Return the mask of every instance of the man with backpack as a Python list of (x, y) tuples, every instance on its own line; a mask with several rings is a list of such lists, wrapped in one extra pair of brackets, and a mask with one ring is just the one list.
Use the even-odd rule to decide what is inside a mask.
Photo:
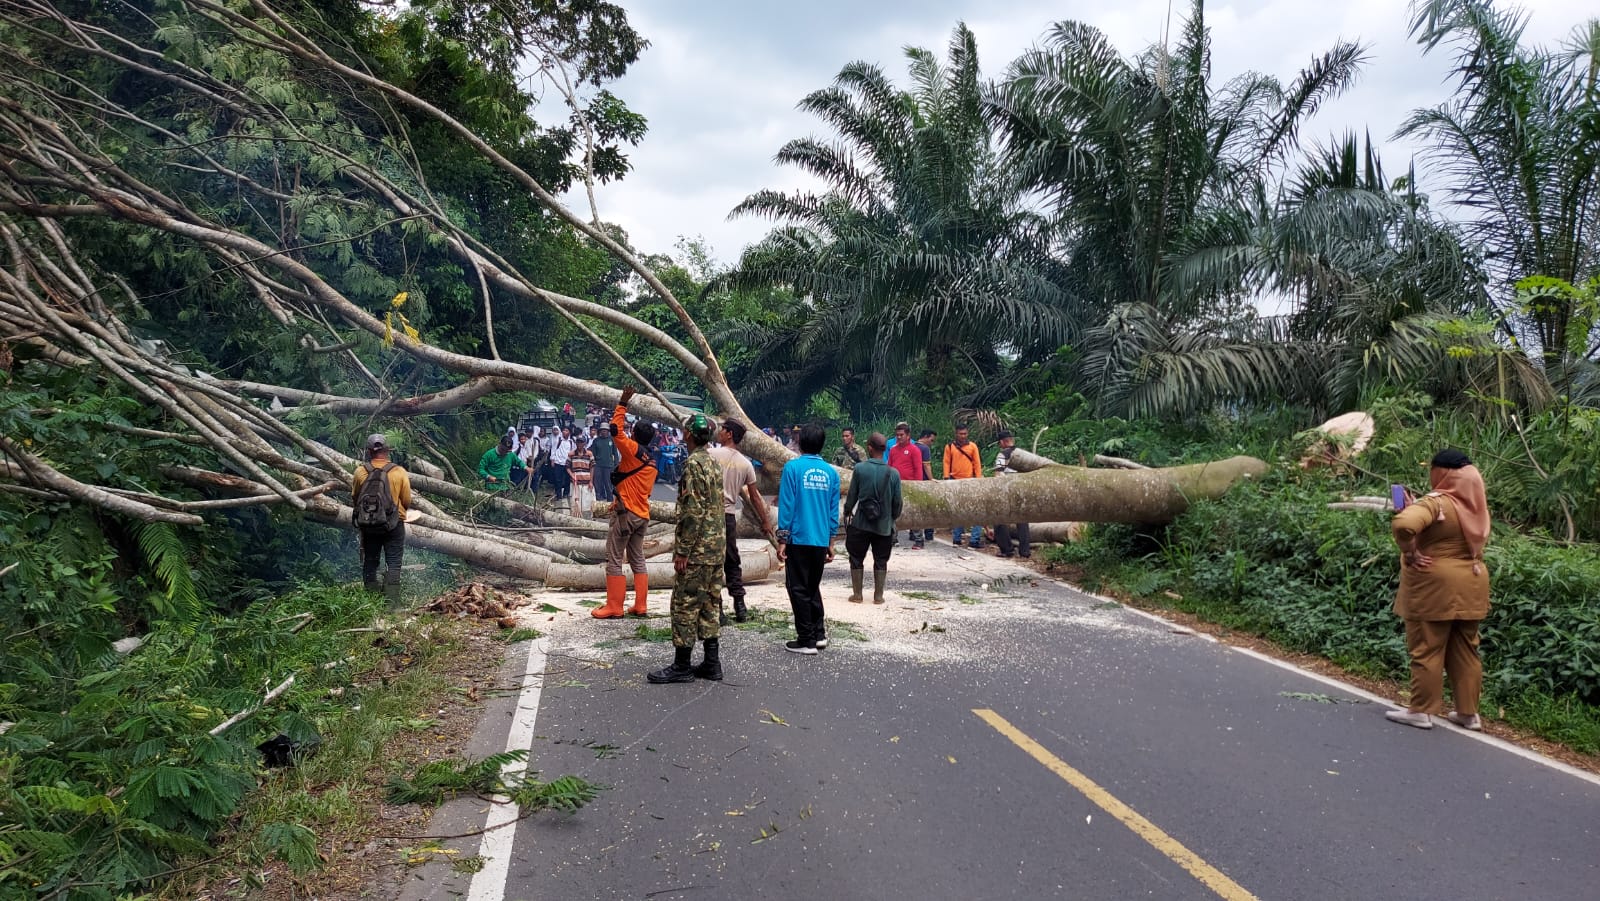
[(391, 462), (385, 436), (379, 432), (368, 436), (365, 449), (369, 461), (358, 466), (353, 475), (353, 523), (358, 531), (361, 543), (363, 585), (369, 591), (378, 591), (377, 570), (380, 552), (386, 563), (383, 591), (391, 602), (400, 600), (400, 580), (405, 537), (404, 521), (412, 497), (407, 471)]
[(852, 591), (848, 599), (852, 603), (863, 603), (864, 561), (869, 548), (873, 555), (874, 604), (883, 604), (887, 570), (895, 534), (895, 522), (903, 511), (903, 499), (900, 473), (884, 462), (885, 436), (876, 431), (868, 437), (866, 459), (854, 466), (842, 515), (847, 523), (845, 543), (849, 563)]
[(658, 470), (647, 449), (655, 436), (655, 428), (641, 419), (627, 433), (627, 405), (636, 392), (631, 385), (622, 390), (620, 400), (613, 413), (614, 441), (621, 461), (610, 477), (616, 498), (613, 502), (606, 549), (606, 598), (604, 606), (591, 610), (594, 618), (619, 618), (623, 616), (627, 586), (623, 566), (625, 556), (633, 575), (635, 603), (630, 612), (638, 617), (647, 615), (648, 572), (643, 547), (645, 532), (649, 524), (650, 502)]

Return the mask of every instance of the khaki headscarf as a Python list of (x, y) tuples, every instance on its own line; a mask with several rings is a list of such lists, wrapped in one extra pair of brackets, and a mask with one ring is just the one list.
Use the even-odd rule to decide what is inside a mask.
[(1485, 484), (1478, 469), (1471, 464), (1457, 468), (1433, 467), (1430, 472), (1430, 480), (1435, 493), (1448, 497), (1454, 502), (1461, 529), (1472, 560), (1480, 560), (1490, 533), (1491, 522), (1486, 502)]

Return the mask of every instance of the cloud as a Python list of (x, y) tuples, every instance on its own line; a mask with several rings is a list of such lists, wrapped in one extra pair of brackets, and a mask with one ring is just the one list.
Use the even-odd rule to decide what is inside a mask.
[[(997, 78), (1012, 59), (1039, 40), (1052, 21), (1075, 18), (1101, 28), (1124, 54), (1133, 54), (1161, 38), (1168, 0), (1128, 0), (1112, 5), (1081, 0), (1021, 0), (1002, 6), (977, 0), (815, 0), (802, 4), (762, 4), (724, 0), (688, 4), (666, 0), (638, 0), (629, 4), (630, 19), (653, 45), (613, 91), (651, 122), (649, 135), (630, 155), (634, 169), (624, 180), (599, 190), (601, 216), (626, 228), (635, 246), (646, 252), (667, 252), (679, 236), (703, 236), (725, 263), (766, 233), (771, 223), (749, 218), (727, 221), (728, 210), (750, 193), (766, 188), (789, 190), (809, 185), (804, 174), (774, 165), (773, 156), (786, 140), (807, 135), (832, 138), (819, 122), (794, 108), (806, 93), (827, 86), (843, 64), (858, 59), (879, 63), (898, 84), (906, 79), (901, 47), (910, 44), (942, 51), (957, 20), (965, 20), (975, 33), (986, 78)], [(1408, 7), (1397, 0), (1349, 0), (1341, 4), (1316, 4), (1295, 0), (1238, 0), (1207, 4), (1215, 79), (1225, 79), (1253, 69), (1287, 80), (1342, 36), (1370, 44), (1370, 62), (1355, 88), (1326, 106), (1302, 135), (1320, 143), (1347, 130), (1368, 131), (1381, 146), (1390, 174), (1402, 172), (1417, 146), (1390, 138), (1409, 110), (1447, 100), (1450, 59), (1443, 47), (1426, 58), (1408, 35)], [(1592, 11), (1588, 0), (1543, 0), (1524, 4), (1531, 10), (1527, 40), (1555, 44)], [(1189, 4), (1173, 0), (1172, 29), (1178, 30)], [(585, 207), (581, 194), (569, 199)]]

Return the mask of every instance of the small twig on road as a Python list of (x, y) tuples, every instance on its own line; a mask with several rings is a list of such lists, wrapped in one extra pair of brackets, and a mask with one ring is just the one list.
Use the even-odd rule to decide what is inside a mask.
[(700, 889), (698, 885), (686, 885), (688, 886), (675, 887), (648, 892), (643, 896), (647, 898), (659, 895), (677, 892), (681, 892)]
[(729, 759), (736, 754), (744, 750), (748, 749), (749, 745), (748, 744), (726, 755), (725, 754), (725, 759)]

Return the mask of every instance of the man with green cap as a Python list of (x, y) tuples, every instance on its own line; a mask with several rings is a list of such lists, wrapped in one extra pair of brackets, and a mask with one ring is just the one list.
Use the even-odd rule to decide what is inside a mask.
[[(725, 547), (723, 474), (719, 465), (706, 450), (714, 431), (710, 420), (698, 412), (690, 419), (684, 434), (690, 453), (684, 464), (678, 487), (674, 558), (675, 582), (670, 606), (675, 657), (673, 664), (648, 674), (647, 681), (654, 684), (692, 682), (696, 677), (718, 681), (722, 679), (719, 651), (719, 614)], [(691, 654), (697, 640), (704, 643), (704, 661), (697, 667), (691, 667)]]

